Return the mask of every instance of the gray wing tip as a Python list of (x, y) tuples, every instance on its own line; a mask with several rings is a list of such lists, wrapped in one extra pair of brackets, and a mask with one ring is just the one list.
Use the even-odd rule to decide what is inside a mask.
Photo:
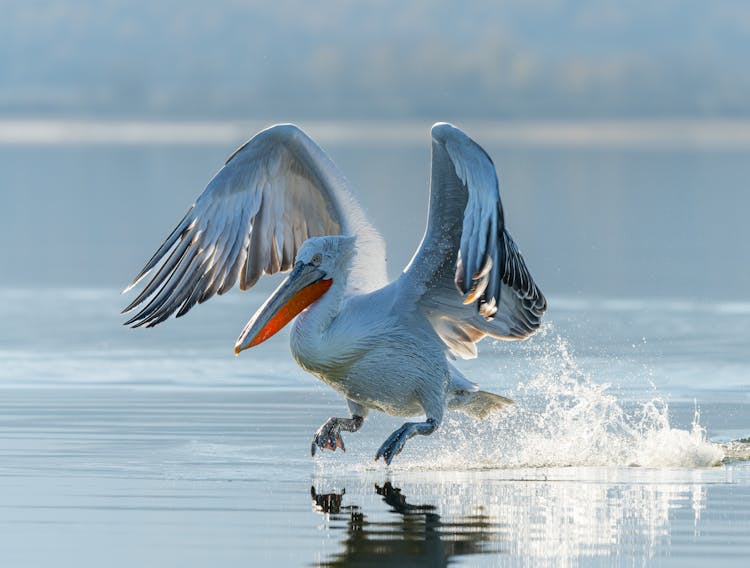
[(547, 309), (547, 300), (536, 287), (536, 292), (538, 292), (538, 297), (534, 297), (522, 302), (523, 306), (521, 313), (521, 317), (517, 318), (516, 326), (514, 332), (519, 338), (524, 339), (533, 335), (542, 327), (542, 319)]
[(119, 292), (120, 295), (124, 295), (131, 291), (137, 284), (138, 280), (136, 279)]
[(300, 127), (295, 124), (290, 122), (284, 123), (277, 123), (270, 126), (262, 130), (259, 134), (265, 132), (269, 132), (273, 131), (281, 133), (290, 133), (302, 131)]
[(300, 127), (293, 123), (276, 123), (262, 130), (251, 139), (251, 141), (262, 137), (271, 137), (277, 140), (288, 140), (300, 135), (306, 138), (310, 138)]
[(152, 268), (148, 268), (148, 264), (146, 268), (145, 268), (135, 277), (131, 283), (127, 285), (124, 289), (120, 291), (119, 295), (124, 295), (132, 290), (151, 272)]
[(451, 124), (446, 122), (436, 122), (431, 129), (431, 135), (433, 139), (443, 144), (448, 138), (456, 135), (457, 134), (466, 137), (466, 134), (458, 128)]
[(280, 141), (291, 140), (298, 137), (301, 137), (307, 140), (312, 140), (308, 134), (298, 126), (291, 122), (280, 122), (263, 129), (247, 141), (243, 143), (233, 152), (232, 152), (224, 163), (225, 166), (245, 150), (249, 148), (255, 143), (263, 143), (264, 140)]
[(301, 135), (306, 138), (310, 138), (300, 127), (292, 123), (278, 123), (270, 126), (260, 131), (233, 151), (225, 161), (225, 165), (229, 164), (232, 160), (255, 142), (270, 138), (277, 140), (288, 140), (296, 136)]

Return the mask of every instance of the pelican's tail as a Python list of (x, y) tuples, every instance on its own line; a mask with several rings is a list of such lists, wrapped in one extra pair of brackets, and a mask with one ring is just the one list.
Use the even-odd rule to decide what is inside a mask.
[(514, 403), (511, 399), (489, 392), (480, 390), (474, 391), (459, 390), (454, 392), (452, 397), (448, 400), (448, 408), (451, 410), (457, 410), (466, 414), (476, 419), (483, 419), (490, 414), (494, 412), (499, 411)]

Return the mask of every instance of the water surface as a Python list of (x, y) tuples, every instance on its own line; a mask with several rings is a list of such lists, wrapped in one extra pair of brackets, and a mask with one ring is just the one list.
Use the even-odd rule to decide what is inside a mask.
[[(347, 454), (326, 452), (314, 460), (308, 455), (312, 433), (328, 416), (345, 413), (344, 400), (292, 364), (284, 334), (237, 358), (231, 356), (232, 339), (262, 296), (254, 293), (221, 299), (183, 320), (149, 331), (131, 331), (116, 324), (121, 300), (114, 290), (3, 290), (0, 311), (3, 321), (0, 384), (0, 555), (3, 565), (200, 566), (208, 563), (289, 566), (312, 565), (480, 565), (550, 563), (569, 565), (595, 563), (701, 565), (710, 557), (741, 566), (750, 551), (750, 471), (747, 446), (725, 444), (748, 434), (750, 358), (736, 335), (747, 333), (746, 304), (662, 304), (652, 301), (581, 301), (554, 297), (549, 327), (526, 344), (484, 343), (481, 357), (462, 367), (486, 388), (512, 396), (517, 401), (512, 413), (479, 423), (452, 415), (434, 437), (412, 440), (390, 468), (373, 461), (374, 451), (400, 421), (380, 415), (371, 417), (361, 432), (347, 436)], [(28, 304), (35, 303), (34, 319), (26, 318)]]

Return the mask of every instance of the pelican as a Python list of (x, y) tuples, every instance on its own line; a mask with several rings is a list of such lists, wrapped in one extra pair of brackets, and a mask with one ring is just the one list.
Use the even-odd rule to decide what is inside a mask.
[(145, 281), (139, 294), (122, 313), (140, 308), (124, 325), (152, 327), (234, 287), (238, 280), (241, 291), (251, 288), (263, 274), (290, 273), (248, 322), (234, 345), (235, 354), (264, 342), (293, 320), (290, 343), (297, 364), (345, 396), (351, 417), (330, 417), (313, 435), (311, 449), (345, 450), (341, 432), (358, 432), (371, 409), (399, 417), (425, 416), (423, 421), (407, 422), (389, 436), (374, 455), (389, 464), (413, 435), (431, 435), (440, 425), (446, 410), (460, 411), (478, 420), (513, 403), (510, 399), (482, 390), (459, 371), (452, 360), (477, 356), (476, 343), (486, 336), (507, 340), (526, 339), (539, 328), (547, 303), (505, 225), (495, 168), (487, 152), (460, 129), (443, 122), (431, 128), (432, 156), (428, 223), (422, 242), (400, 277), (388, 283), (384, 241), (366, 218), (342, 174), (323, 150), (298, 126), (283, 123), (263, 130), (233, 153), (125, 292)]

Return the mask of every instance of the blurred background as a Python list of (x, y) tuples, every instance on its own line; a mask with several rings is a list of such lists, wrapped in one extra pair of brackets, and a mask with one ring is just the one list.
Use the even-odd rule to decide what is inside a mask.
[(0, 287), (124, 287), (178, 220), (233, 149), (262, 128), (277, 121), (296, 121), (327, 150), (348, 178), (389, 245), (389, 271), (395, 277), (410, 258), (421, 237), (426, 216), (429, 170), (429, 126), (440, 119), (457, 123), (489, 151), (498, 167), (507, 222), (537, 280), (548, 295), (583, 297), (649, 297), (727, 301), (747, 300), (750, 287), (750, 233), (747, 221), (750, 199), (750, 5), (742, 1), (529, 0), (522, 2), (380, 1), (264, 2), (233, 0), (202, 1), (3, 1), (0, 22), (0, 216)]

